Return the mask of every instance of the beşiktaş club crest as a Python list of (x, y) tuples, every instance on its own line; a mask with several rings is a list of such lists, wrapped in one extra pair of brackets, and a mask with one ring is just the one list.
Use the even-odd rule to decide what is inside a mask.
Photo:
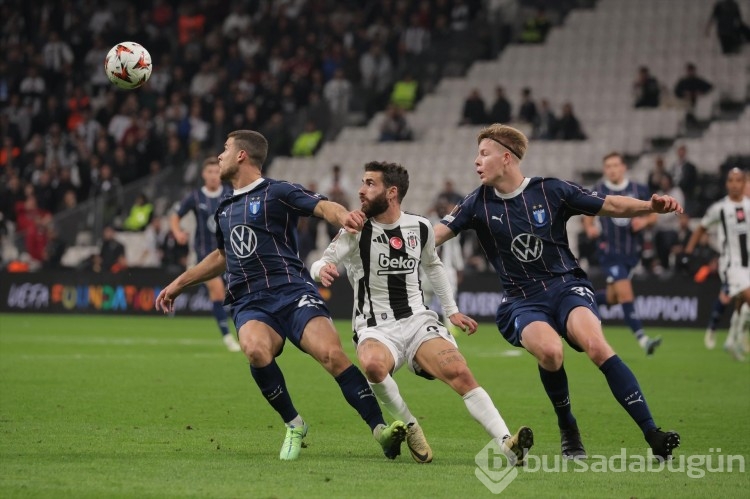
[(532, 209), (532, 215), (536, 226), (540, 226), (544, 225), (547, 221), (547, 214), (545, 210), (542, 205), (535, 205)]
[(416, 233), (412, 232), (408, 232), (406, 236), (405, 241), (408, 248), (413, 250), (417, 247), (419, 243), (419, 239)]
[(249, 200), (248, 214), (253, 217), (256, 217), (259, 213), (261, 208), (261, 204), (260, 197), (254, 197)]

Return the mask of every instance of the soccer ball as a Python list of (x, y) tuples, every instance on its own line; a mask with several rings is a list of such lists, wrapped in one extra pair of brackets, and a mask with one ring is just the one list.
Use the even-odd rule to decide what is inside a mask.
[(108, 52), (104, 62), (104, 67), (106, 75), (113, 84), (120, 88), (128, 90), (138, 88), (146, 82), (152, 73), (152, 63), (151, 56), (145, 48), (136, 42), (125, 41), (117, 44)]

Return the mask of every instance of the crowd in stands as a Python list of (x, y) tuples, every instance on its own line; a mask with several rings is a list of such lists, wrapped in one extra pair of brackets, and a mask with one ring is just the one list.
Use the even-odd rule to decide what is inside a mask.
[(517, 114), (513, 115), (513, 106), (506, 96), (502, 86), (497, 86), (495, 90), (495, 100), (488, 111), (485, 101), (478, 89), (473, 89), (465, 100), (461, 119), (458, 125), (486, 125), (492, 123), (508, 123), (513, 122), (528, 125), (532, 128), (531, 138), (541, 140), (585, 140), (586, 136), (570, 102), (564, 102), (561, 106), (560, 114), (556, 115), (547, 99), (542, 99), (538, 106), (532, 95), (532, 89), (528, 87), (523, 89)]
[[(408, 71), (433, 40), (449, 38), (454, 32), (465, 31), (481, 5), (479, 0), (423, 0), (419, 2), (304, 0), (209, 0), (122, 2), (87, 0), (28, 2), (14, 1), (0, 3), (0, 91), (2, 148), (0, 154), (0, 225), (6, 232), (10, 226), (30, 242), (32, 231), (41, 232), (52, 215), (94, 196), (105, 196), (105, 224), (119, 224), (128, 214), (122, 202), (122, 186), (165, 168), (183, 168), (221, 150), (228, 131), (239, 128), (260, 130), (271, 143), (268, 164), (278, 155), (309, 156), (346, 124), (352, 110), (372, 114), (390, 103), (402, 110), (412, 109), (418, 97), (418, 85)], [(151, 52), (154, 70), (149, 82), (135, 92), (117, 91), (103, 72), (103, 62), (110, 47), (124, 39), (139, 42)], [(401, 126), (385, 129), (382, 140), (406, 140), (411, 137)]]

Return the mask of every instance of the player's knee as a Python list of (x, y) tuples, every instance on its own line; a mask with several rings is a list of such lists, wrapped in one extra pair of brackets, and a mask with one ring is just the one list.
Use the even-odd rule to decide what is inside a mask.
[(536, 356), (539, 363), (543, 368), (549, 371), (556, 371), (560, 369), (563, 363), (563, 351), (561, 343), (557, 345), (553, 344), (551, 345), (545, 345), (536, 352)]
[(368, 380), (373, 383), (380, 383), (386, 378), (389, 373), (388, 369), (384, 362), (380, 359), (370, 358), (364, 360), (361, 364), (365, 375)]
[(592, 337), (594, 338), (587, 338), (581, 346), (591, 360), (598, 365), (600, 364), (613, 355), (613, 351), (604, 338)]
[(260, 343), (251, 341), (241, 338), (239, 343), (244, 354), (248, 359), (251, 366), (264, 366), (270, 363), (274, 359), (274, 355), (270, 347), (270, 346)]
[(460, 393), (465, 393), (478, 386), (472, 373), (466, 364), (467, 363), (455, 363), (443, 371), (443, 373), (448, 383)]

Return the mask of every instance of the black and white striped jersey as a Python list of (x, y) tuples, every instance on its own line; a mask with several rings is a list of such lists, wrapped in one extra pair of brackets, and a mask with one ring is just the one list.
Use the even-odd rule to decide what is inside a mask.
[(420, 265), (433, 286), (447, 317), (458, 312), (451, 288), (442, 263), (437, 254), (433, 227), (425, 217), (402, 212), (400, 217), (394, 224), (380, 224), (369, 218), (360, 233), (350, 234), (342, 229), (325, 251), (321, 259), (311, 264), (311, 273), (314, 279), (320, 280), (320, 269), (327, 264), (343, 265), (354, 291), (355, 306), (353, 324), (355, 331), (408, 317), (426, 309), (419, 270)]
[(718, 239), (720, 250), (720, 258), (719, 265), (722, 272), (742, 271), (747, 272), (750, 265), (750, 222), (748, 218), (750, 214), (750, 198), (745, 197), (739, 202), (732, 201), (729, 197), (725, 197), (711, 205), (700, 222), (705, 229), (718, 224)]

